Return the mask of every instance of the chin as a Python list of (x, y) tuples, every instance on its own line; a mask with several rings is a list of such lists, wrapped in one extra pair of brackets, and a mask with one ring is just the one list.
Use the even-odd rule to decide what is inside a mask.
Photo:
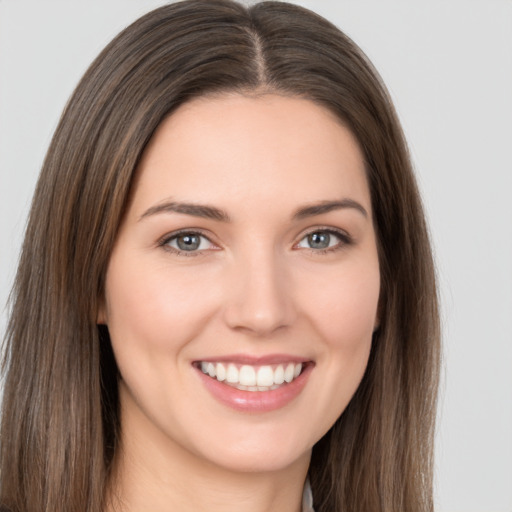
[(228, 471), (238, 473), (260, 473), (279, 472), (288, 468), (293, 465), (303, 463), (308, 466), (311, 454), (311, 449), (304, 452), (291, 454), (275, 453), (271, 454), (267, 453), (253, 453), (241, 452), (223, 457), (219, 457), (211, 461), (218, 466), (222, 467)]
[(214, 443), (210, 443), (206, 446), (197, 446), (195, 451), (198, 456), (209, 461), (213, 464), (229, 471), (243, 473), (255, 473), (278, 472), (296, 464), (302, 464), (309, 465), (312, 444), (303, 439), (293, 439), (288, 435), (276, 435), (271, 432), (267, 432), (263, 435), (256, 435), (244, 437), (228, 435)]

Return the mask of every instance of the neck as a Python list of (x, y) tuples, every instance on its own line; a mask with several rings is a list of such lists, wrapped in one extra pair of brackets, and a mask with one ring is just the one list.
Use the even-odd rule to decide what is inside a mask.
[(120, 446), (115, 459), (108, 496), (107, 512), (142, 512), (148, 510), (155, 512), (168, 512), (176, 510), (183, 512), (206, 510), (210, 512), (237, 512), (242, 509), (246, 512), (268, 512), (278, 510), (282, 512), (301, 512), (303, 488), (310, 460), (310, 451), (288, 466), (268, 471), (240, 471), (220, 466), (204, 459), (181, 446), (156, 429), (139, 428), (143, 418), (124, 418)]

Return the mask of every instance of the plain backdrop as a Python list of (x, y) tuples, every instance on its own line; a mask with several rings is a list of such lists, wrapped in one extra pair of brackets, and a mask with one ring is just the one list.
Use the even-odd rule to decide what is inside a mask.
[[(439, 512), (512, 512), (512, 23), (512, 1), (500, 0), (401, 0), (314, 0), (297, 2), (327, 17), (354, 39), (372, 59), (390, 89), (409, 142), (432, 231), (440, 279), (444, 335), (444, 371), (437, 440), (436, 496)], [(63, 106), (88, 64), (115, 34), (140, 15), (165, 2), (153, 0), (0, 0), (0, 303), (3, 308), (12, 282), (31, 197), (42, 160)], [(0, 335), (5, 332), (6, 312), (1, 310)]]

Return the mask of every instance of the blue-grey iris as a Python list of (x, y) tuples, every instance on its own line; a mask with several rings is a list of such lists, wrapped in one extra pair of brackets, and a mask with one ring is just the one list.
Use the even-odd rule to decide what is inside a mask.
[(329, 247), (330, 241), (330, 234), (325, 232), (316, 232), (308, 235), (308, 243), (311, 248), (318, 249), (324, 249)]
[(182, 235), (177, 237), (176, 242), (179, 249), (185, 251), (190, 251), (197, 250), (201, 244), (200, 236), (192, 234)]

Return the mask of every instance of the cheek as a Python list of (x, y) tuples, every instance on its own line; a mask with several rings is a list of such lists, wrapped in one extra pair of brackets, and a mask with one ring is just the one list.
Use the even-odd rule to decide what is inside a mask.
[(106, 300), (107, 322), (114, 347), (121, 351), (134, 350), (159, 352), (179, 349), (181, 345), (194, 337), (196, 330), (201, 328), (203, 318), (208, 317), (208, 311), (213, 310), (215, 300), (213, 288), (206, 288), (200, 284), (209, 278), (198, 273), (179, 271), (172, 272), (164, 265), (150, 265), (142, 266), (139, 259), (133, 262), (117, 258), (113, 255), (107, 276), (106, 289)]
[(370, 340), (377, 323), (377, 311), (380, 289), (380, 277), (377, 261), (372, 265), (358, 265), (344, 266), (337, 272), (317, 273), (314, 280), (315, 287), (309, 286), (310, 291), (301, 293), (303, 297), (302, 303), (309, 303), (309, 313), (317, 329), (322, 332), (324, 340), (336, 347), (347, 350), (356, 350), (360, 344)]
[(322, 418), (317, 431), (317, 436), (321, 437), (334, 423), (344, 411), (357, 389), (366, 369), (372, 344), (372, 336), (375, 328), (380, 286), (380, 278), (377, 264), (358, 268), (346, 266), (337, 273), (323, 276), (317, 274), (316, 289), (318, 293), (310, 294), (310, 311), (309, 316), (320, 341), (319, 356), (317, 362), (320, 374), (316, 376), (314, 405), (310, 411), (312, 417)]
[(377, 319), (377, 311), (380, 289), (380, 277), (377, 256), (370, 259), (353, 259), (350, 264), (340, 265), (338, 269), (329, 268), (324, 272), (316, 271), (314, 280), (315, 286), (310, 288), (309, 293), (302, 292), (304, 310), (308, 308), (308, 316), (320, 340), (318, 366), (321, 371), (321, 377), (318, 385), (322, 389), (317, 394), (317, 417), (323, 417), (323, 431), (327, 430), (345, 409), (360, 383), (366, 369)]

